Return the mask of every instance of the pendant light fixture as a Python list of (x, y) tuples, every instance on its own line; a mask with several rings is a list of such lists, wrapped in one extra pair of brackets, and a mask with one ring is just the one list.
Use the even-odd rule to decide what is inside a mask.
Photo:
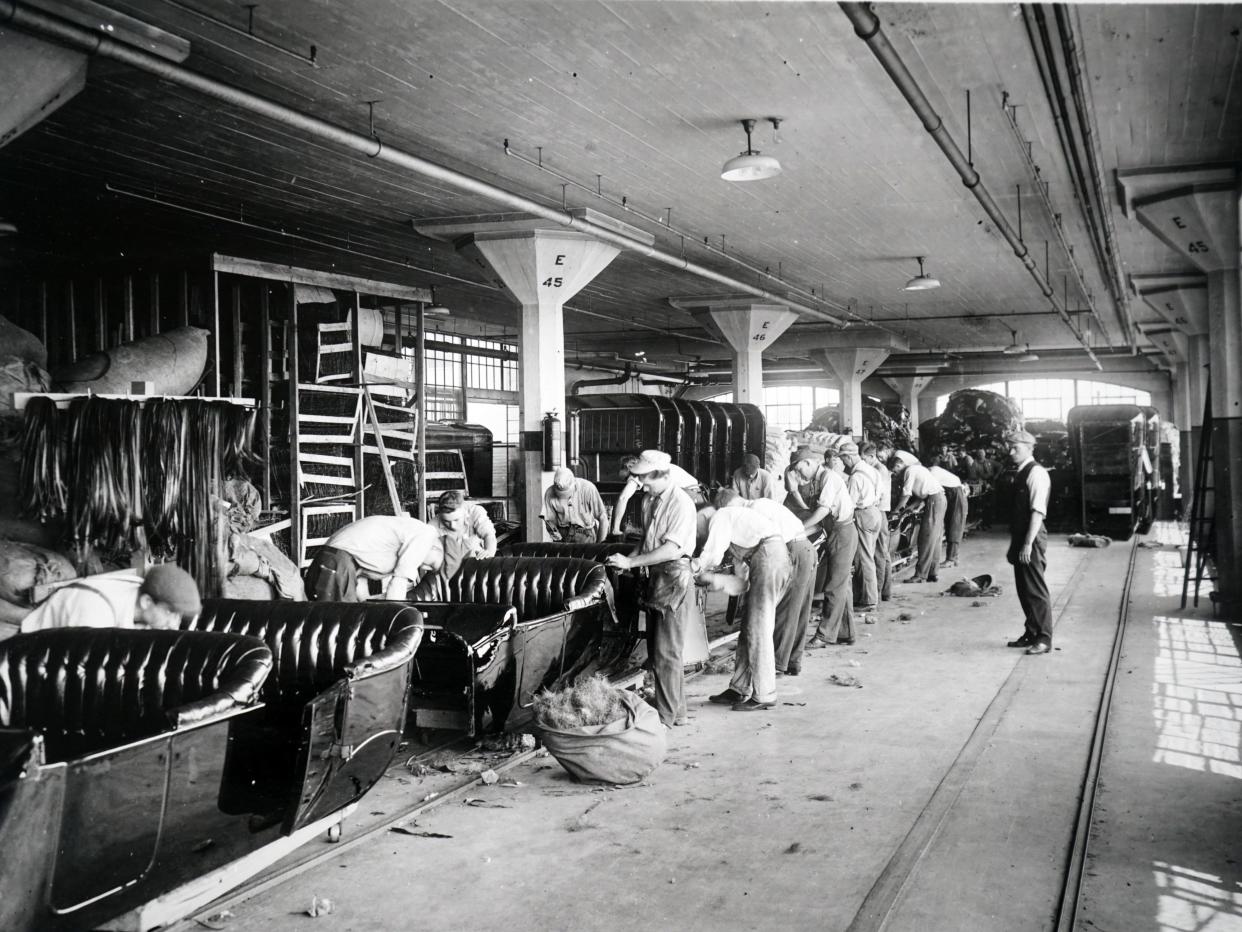
[[(746, 150), (728, 161), (722, 166), (721, 179), (738, 182), (760, 180), (773, 177), (781, 173), (781, 165), (775, 157), (763, 155), (752, 147), (751, 137), (756, 123), (756, 119), (743, 119), (741, 122), (746, 134), (747, 142)], [(775, 129), (779, 128), (780, 120), (775, 118), (769, 118)]]
[(941, 284), (939, 280), (925, 274), (924, 265), (925, 257), (920, 256), (915, 259), (917, 259), (919, 266), (919, 274), (908, 281), (903, 288), (904, 291), (917, 291), (928, 290), (939, 288)]
[(1033, 362), (1039, 359), (1038, 355), (1030, 350), (1029, 342), (1024, 346), (1020, 345), (1017, 339), (1018, 334), (1016, 330), (1007, 324), (1003, 324), (1011, 332), (1012, 338), (1010, 344), (1002, 349), (1002, 353), (1007, 356), (1012, 357), (1013, 362)]
[(425, 317), (448, 317), (451, 313), (450, 309), (437, 301), (435, 286), (431, 286), (431, 300), (427, 306), (425, 306), (423, 312)]

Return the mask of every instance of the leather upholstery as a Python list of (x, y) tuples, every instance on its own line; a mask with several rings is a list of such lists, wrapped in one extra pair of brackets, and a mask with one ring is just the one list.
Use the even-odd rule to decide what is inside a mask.
[(70, 759), (132, 742), (200, 721), (237, 706), (253, 702), (272, 665), (272, 651), (255, 638), (152, 629), (60, 628), (18, 635), (0, 643), (0, 726), (43, 731), (48, 762)]
[(365, 672), (379, 672), (409, 662), (422, 638), (423, 620), (421, 613), (413, 607), (391, 602), (354, 603), (266, 601), (207, 599), (199, 616), (185, 625), (196, 630), (249, 635), (263, 640), (274, 656), (273, 672), (264, 685), (260, 697), (266, 703), (304, 702), (342, 678)]
[(520, 623), (577, 609), (596, 602), (606, 601), (609, 585), (604, 567), (592, 561), (562, 557), (495, 557), (465, 559), (458, 572), (448, 581), (438, 574), (423, 580), (409, 596), (411, 602), (452, 602), (512, 605), (517, 611)]
[(590, 560), (602, 563), (607, 556), (618, 554), (627, 555), (633, 551), (634, 547), (632, 543), (617, 542), (595, 543), (536, 542), (517, 543), (498, 548), (497, 556), (548, 557), (567, 557)]

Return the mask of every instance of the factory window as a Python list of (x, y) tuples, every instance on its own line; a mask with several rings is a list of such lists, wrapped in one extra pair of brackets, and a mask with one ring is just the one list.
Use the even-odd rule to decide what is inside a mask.
[(1133, 404), (1148, 407), (1151, 403), (1150, 393), (1119, 385), (1084, 380), (1078, 383), (1078, 404)]
[[(840, 392), (836, 389), (817, 386), (790, 386), (782, 385), (765, 387), (762, 407), (768, 427), (779, 430), (802, 430), (809, 426), (816, 411), (821, 408), (840, 405)], [(733, 392), (725, 392), (707, 399), (716, 402), (733, 402)]]
[(518, 375), (516, 347), (505, 342), (469, 337), (438, 331), (429, 331), (426, 336), (428, 346), (425, 351), (428, 420), (466, 420), (468, 401), (479, 397), (492, 402), (506, 402), (517, 399)]

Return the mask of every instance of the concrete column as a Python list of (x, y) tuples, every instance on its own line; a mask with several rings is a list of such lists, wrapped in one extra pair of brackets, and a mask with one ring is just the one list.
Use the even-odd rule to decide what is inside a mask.
[(884, 377), (883, 381), (897, 393), (900, 400), (909, 413), (912, 424), (912, 439), (917, 450), (919, 445), (917, 428), (920, 421), (919, 398), (922, 392), (932, 380), (934, 376), (930, 375), (908, 377)]
[(1242, 610), (1242, 580), (1239, 575), (1242, 565), (1242, 407), (1242, 306), (1240, 302), (1239, 271), (1236, 267), (1209, 274), (1208, 298), (1211, 327), (1211, 410), (1212, 418), (1211, 447), (1213, 460), (1218, 601), (1226, 606), (1232, 617)]
[[(1211, 511), (1215, 515), (1217, 580), (1216, 598), (1232, 616), (1242, 610), (1242, 582), (1239, 572), (1242, 555), (1242, 455), (1242, 368), (1238, 362), (1242, 348), (1242, 309), (1239, 280), (1242, 207), (1242, 178), (1234, 164), (1221, 163), (1195, 166), (1167, 167), (1117, 172), (1123, 211), (1132, 216), (1177, 254), (1207, 276), (1207, 312), (1211, 381), (1213, 484)], [(1190, 382), (1193, 387), (1197, 363), (1191, 358)], [(1194, 356), (1197, 348), (1190, 346), (1187, 354)]]
[(886, 359), (892, 350), (905, 351), (909, 346), (893, 333), (876, 329), (851, 329), (832, 334), (826, 345), (810, 349), (807, 356), (839, 382), (841, 395), (841, 426), (850, 430), (855, 437), (861, 436), (863, 428), (861, 400), (862, 396), (861, 385)]
[(723, 340), (731, 349), (734, 401), (759, 405), (763, 404), (763, 382), (762, 355), (799, 316), (783, 304), (759, 303), (746, 296), (732, 295), (708, 295), (669, 298), (669, 303), (676, 308), (689, 311), (706, 330)]
[[(459, 251), (493, 272), (513, 300), (520, 306), (519, 395), (524, 486), (523, 518), (528, 541), (546, 540), (546, 530), (540, 518), (544, 491), (551, 483), (552, 471), (542, 469), (542, 420), (549, 412), (566, 424), (563, 305), (610, 263), (620, 250), (583, 233), (567, 230), (543, 219), (520, 215), (507, 215), (501, 220), (482, 218), (456, 218), (420, 222), (416, 228), (422, 235), (451, 240)], [(588, 210), (575, 210), (568, 213), (588, 216), (593, 221), (653, 242), (652, 236)]]

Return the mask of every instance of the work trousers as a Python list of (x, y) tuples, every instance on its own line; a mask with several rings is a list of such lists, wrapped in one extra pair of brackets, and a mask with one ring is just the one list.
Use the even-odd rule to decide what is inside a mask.
[(577, 525), (557, 525), (556, 530), (561, 542), (579, 544), (589, 544), (597, 542), (597, 533), (595, 528), (587, 528)]
[(815, 635), (832, 643), (839, 639), (850, 640), (854, 638), (850, 576), (858, 541), (857, 531), (853, 521), (836, 522), (829, 518), (823, 522), (827, 537), (821, 563), (826, 569), (821, 616)]
[(342, 550), (324, 545), (320, 547), (307, 570), (306, 579), (306, 590), (309, 600), (335, 602), (359, 602), (357, 590), (358, 566), (353, 556)]
[(890, 601), (892, 593), (892, 578), (891, 533), (888, 520), (889, 512), (880, 512), (880, 528), (877, 537), (875, 552), (875, 561), (879, 593), (881, 601)]
[(964, 484), (957, 488), (945, 489), (946, 501), (945, 526), (946, 560), (958, 560), (959, 547), (964, 535), (964, 530), (969, 508), (968, 488)]
[(881, 513), (876, 506), (856, 510), (854, 519), (858, 538), (854, 561), (854, 602), (856, 606), (875, 607), (879, 600), (878, 577), (876, 571), (876, 550), (881, 521)]
[(925, 499), (920, 521), (917, 542), (918, 549), (915, 576), (928, 581), (937, 579), (940, 559), (940, 543), (943, 532), (946, 501), (944, 493), (940, 492)]
[(1050, 592), (1045, 578), (1047, 535), (1042, 527), (1032, 545), (1030, 561), (1024, 564), (1017, 559), (1023, 541), (1011, 539), (1007, 559), (1013, 566), (1017, 594), (1024, 613), (1024, 636), (1032, 642), (1052, 644), (1052, 621)]
[(694, 581), (687, 559), (679, 559), (648, 567), (648, 587), (645, 605), (648, 612), (650, 661), (654, 682), (655, 707), (663, 723), (671, 727), (675, 721), (688, 716), (684, 691), (683, 648), (692, 605), (691, 590)]
[(735, 563), (744, 562), (749, 566), (749, 585), (746, 595), (744, 612), (736, 648), (734, 673), (729, 686), (742, 696), (761, 702), (772, 702), (776, 699), (774, 647), (774, 631), (777, 606), (790, 581), (790, 561), (787, 547), (778, 536), (763, 539), (756, 547), (747, 549), (731, 545), (730, 549)]
[(806, 538), (799, 538), (790, 542), (787, 546), (791, 567), (789, 584), (776, 608), (774, 637), (775, 669), (779, 672), (800, 672), (806, 634), (811, 614), (817, 563), (817, 558), (814, 546)]

